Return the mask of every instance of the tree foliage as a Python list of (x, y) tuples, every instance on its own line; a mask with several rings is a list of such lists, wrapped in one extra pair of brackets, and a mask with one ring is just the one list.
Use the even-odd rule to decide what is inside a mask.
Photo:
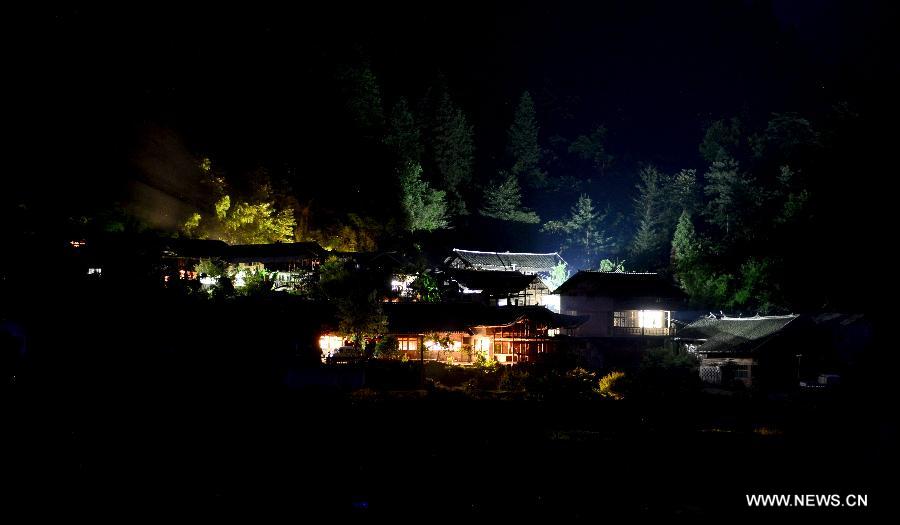
[(600, 260), (598, 271), (603, 272), (616, 272), (620, 273), (626, 271), (624, 265), (625, 261), (606, 259)]
[(554, 266), (550, 273), (549, 284), (551, 291), (554, 290), (563, 284), (569, 277), (569, 271), (566, 263), (561, 262)]
[(400, 182), (402, 197), (402, 206), (406, 217), (406, 229), (411, 232), (422, 231), (430, 231), (448, 227), (447, 208), (444, 191), (434, 189), (425, 181), (421, 179), (422, 167), (417, 163), (409, 163), (401, 170)]
[(384, 141), (394, 152), (401, 166), (412, 163), (421, 163), (423, 151), (420, 127), (406, 99), (401, 97), (394, 105), (390, 117), (389, 131)]
[(449, 198), (450, 211), (454, 214), (466, 214), (467, 210), (462, 189), (473, 179), (474, 149), (473, 128), (469, 123), (462, 109), (455, 105), (446, 89), (442, 94), (437, 106), (432, 133), (433, 139), (432, 151), (442, 188), (446, 191)]
[(547, 185), (547, 174), (540, 168), (541, 150), (538, 139), (539, 129), (535, 113), (534, 104), (529, 93), (525, 91), (521, 96), (515, 112), (513, 121), (508, 131), (508, 152), (512, 160), (512, 165), (510, 172), (523, 180), (528, 185), (535, 188), (541, 188)]
[(582, 268), (592, 268), (598, 256), (607, 251), (611, 245), (612, 237), (605, 232), (603, 225), (606, 215), (596, 210), (590, 197), (585, 194), (581, 194), (576, 203), (571, 209), (569, 216), (565, 219), (547, 222), (542, 226), (541, 231), (559, 236), (562, 251), (571, 248), (577, 249), (581, 254)]
[(486, 187), (484, 194), (484, 205), (479, 213), (484, 216), (506, 221), (519, 222), (535, 224), (540, 222), (540, 218), (535, 212), (523, 207), (520, 185), (517, 176), (513, 173), (501, 174), (501, 181), (495, 181)]
[(607, 148), (607, 131), (606, 127), (598, 124), (590, 134), (586, 135), (579, 135), (576, 139), (572, 141), (568, 148), (568, 152), (576, 155), (583, 160), (590, 162), (591, 166), (598, 171), (600, 176), (603, 176), (610, 167), (614, 160), (614, 156), (610, 154)]

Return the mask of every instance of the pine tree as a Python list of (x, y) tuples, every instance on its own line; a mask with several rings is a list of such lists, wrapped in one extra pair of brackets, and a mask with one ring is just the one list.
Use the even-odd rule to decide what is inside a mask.
[(444, 91), (438, 104), (433, 132), (433, 151), (435, 164), (443, 187), (449, 198), (449, 206), (453, 214), (466, 214), (467, 210), (461, 190), (472, 180), (474, 156), (473, 130), (462, 110), (455, 106), (448, 93)]
[(562, 234), (561, 250), (572, 248), (578, 249), (582, 255), (582, 268), (593, 268), (598, 255), (610, 249), (612, 238), (606, 234), (602, 226), (606, 214), (596, 211), (590, 197), (583, 193), (572, 208), (568, 219), (559, 221), (549, 221), (540, 229), (544, 232)]
[(485, 206), (480, 213), (484, 216), (507, 221), (520, 222), (535, 224), (540, 222), (539, 216), (534, 212), (522, 206), (521, 201), (521, 191), (517, 176), (511, 172), (507, 174), (501, 174), (501, 180), (490, 184), (486, 189), (484, 195)]
[(525, 91), (521, 96), (511, 125), (508, 132), (508, 152), (512, 160), (511, 173), (522, 178), (530, 187), (539, 188), (547, 185), (546, 174), (540, 168), (541, 151), (538, 140), (539, 130), (535, 114), (534, 104), (529, 93)]
[(736, 238), (753, 236), (752, 219), (759, 207), (763, 196), (756, 186), (752, 177), (741, 170), (737, 162), (730, 160), (714, 162), (705, 177), (707, 182), (704, 188), (705, 193), (708, 198), (705, 214), (709, 223), (718, 227), (723, 234), (723, 239), (727, 242), (732, 241)]
[(671, 178), (652, 167), (646, 167), (641, 170), (640, 176), (641, 182), (637, 185), (638, 195), (635, 201), (635, 211), (638, 221), (638, 228), (630, 249), (631, 257), (641, 265), (649, 269), (656, 269), (665, 266), (668, 258), (669, 244), (675, 224), (674, 211), (667, 201), (670, 195)]
[(677, 269), (680, 264), (686, 264), (697, 259), (699, 252), (698, 243), (694, 226), (690, 215), (687, 211), (683, 211), (679, 218), (672, 242), (671, 249), (671, 255), (673, 264)]
[(741, 121), (735, 117), (728, 120), (722, 119), (710, 124), (699, 147), (699, 151), (704, 159), (710, 163), (726, 161), (739, 155), (741, 151), (743, 130)]
[(381, 93), (376, 77), (370, 66), (364, 62), (364, 64), (345, 67), (340, 73), (341, 84), (346, 98), (346, 108), (349, 115), (360, 130), (371, 136), (383, 130), (384, 116)]
[(410, 109), (406, 98), (400, 98), (393, 107), (390, 118), (389, 132), (384, 141), (393, 150), (401, 167), (411, 163), (420, 163), (423, 155), (420, 130), (414, 114)]

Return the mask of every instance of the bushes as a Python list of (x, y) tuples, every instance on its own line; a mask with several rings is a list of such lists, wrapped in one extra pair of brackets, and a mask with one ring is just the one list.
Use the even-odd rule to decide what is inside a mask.
[(625, 379), (625, 374), (620, 371), (612, 371), (601, 378), (598, 382), (596, 392), (600, 397), (608, 399), (619, 400), (624, 399)]
[(626, 392), (628, 397), (635, 397), (641, 399), (671, 399), (692, 394), (699, 391), (700, 383), (698, 372), (699, 363), (696, 357), (683, 351), (667, 348), (655, 348), (647, 352), (634, 376), (627, 383)]
[(509, 391), (520, 391), (525, 390), (529, 380), (530, 374), (526, 367), (520, 366), (511, 366), (503, 369), (500, 375), (500, 379), (498, 385), (498, 390)]
[(392, 359), (396, 357), (399, 351), (399, 346), (396, 336), (388, 335), (375, 344), (373, 356), (379, 359)]

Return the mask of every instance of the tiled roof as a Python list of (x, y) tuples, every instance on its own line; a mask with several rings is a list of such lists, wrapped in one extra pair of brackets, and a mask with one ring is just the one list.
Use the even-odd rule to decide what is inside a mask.
[(562, 327), (566, 328), (580, 325), (588, 319), (581, 317), (556, 314), (541, 306), (508, 307), (492, 307), (476, 303), (388, 303), (383, 305), (383, 309), (388, 319), (389, 332), (401, 334), (407, 333), (446, 332), (465, 332), (480, 326), (508, 326), (525, 317), (533, 320), (547, 323), (551, 327)]
[(750, 351), (759, 346), (763, 341), (780, 332), (789, 324), (798, 318), (797, 314), (784, 316), (758, 316), (745, 318), (711, 317), (701, 319), (690, 324), (678, 332), (676, 338), (680, 340), (690, 340), (702, 342), (699, 351), (710, 353), (734, 353), (745, 350)]
[(225, 255), (230, 247), (225, 242), (218, 240), (188, 239), (168, 239), (162, 242), (164, 255), (180, 257), (199, 257), (204, 258), (221, 257)]
[(604, 297), (645, 297), (680, 298), (683, 294), (666, 277), (653, 273), (602, 272), (596, 271), (579, 271), (560, 286), (552, 293), (568, 295), (580, 295)]
[(557, 264), (565, 262), (558, 253), (528, 253), (494, 252), (475, 251), (454, 249), (454, 254), (461, 259), (466, 266), (474, 269), (517, 270), (537, 272), (550, 272)]
[(324, 258), (326, 251), (315, 242), (299, 242), (295, 243), (253, 244), (229, 246), (225, 259), (231, 262), (243, 262), (248, 263), (263, 262), (289, 262), (304, 258)]

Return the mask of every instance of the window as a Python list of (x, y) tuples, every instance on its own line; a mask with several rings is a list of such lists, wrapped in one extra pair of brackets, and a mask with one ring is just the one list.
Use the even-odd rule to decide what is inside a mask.
[(404, 351), (414, 351), (418, 350), (418, 339), (416, 338), (402, 337), (397, 339), (398, 343), (399, 350)]
[(750, 365), (734, 365), (733, 372), (733, 377), (736, 379), (750, 379)]

